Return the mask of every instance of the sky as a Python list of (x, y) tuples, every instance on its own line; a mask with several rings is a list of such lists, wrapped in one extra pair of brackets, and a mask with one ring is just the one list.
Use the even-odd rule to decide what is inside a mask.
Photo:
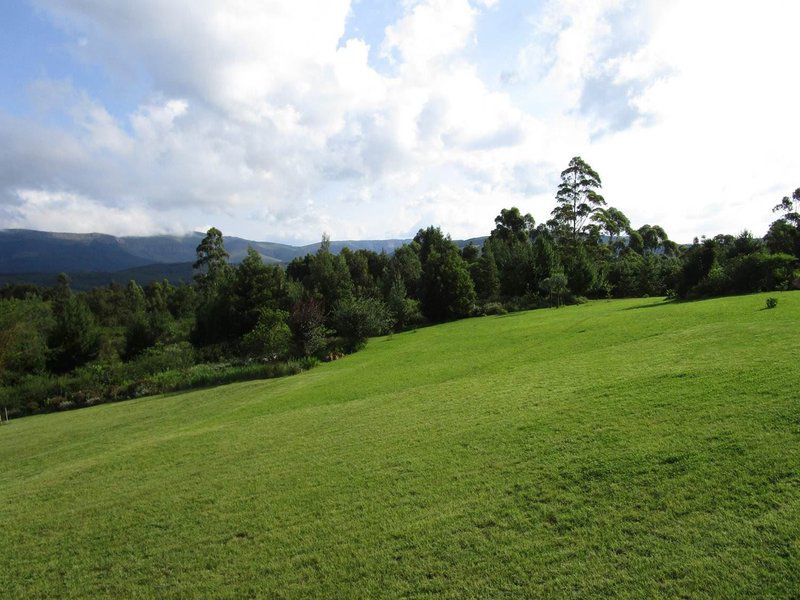
[(774, 218), (770, 208), (800, 185), (800, 50), (796, 34), (800, 4), (794, 0), (69, 0), (8, 0), (0, 5), (0, 227), (136, 235), (197, 231), (216, 226), (228, 235), (288, 243), (311, 243), (327, 233), (334, 239), (408, 238), (423, 226), (438, 225), (457, 240), (487, 234), (501, 208), (516, 206), (542, 223), (552, 210), (560, 172), (578, 155), (600, 172), (606, 202), (626, 213), (635, 226), (660, 223), (675, 241), (749, 230), (761, 236)]

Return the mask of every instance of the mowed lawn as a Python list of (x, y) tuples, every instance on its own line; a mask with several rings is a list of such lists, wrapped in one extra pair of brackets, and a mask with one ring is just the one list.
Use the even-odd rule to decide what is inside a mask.
[(796, 597), (800, 594), (800, 292), (778, 293), (778, 308), (763, 311), (766, 294), (687, 303), (666, 303), (659, 299), (592, 302), (581, 306), (472, 319), (371, 340), (364, 351), (291, 378), (239, 384), (17, 420), (0, 428), (0, 596), (227, 597), (575, 596)]

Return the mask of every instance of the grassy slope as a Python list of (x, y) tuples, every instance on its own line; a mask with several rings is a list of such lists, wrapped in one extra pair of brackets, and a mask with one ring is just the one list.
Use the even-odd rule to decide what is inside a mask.
[(4, 526), (0, 541), (0, 585), (6, 595), (328, 595), (598, 595), (787, 596), (800, 594), (800, 335), (800, 293), (783, 293), (777, 310), (763, 312), (764, 295), (665, 305), (656, 300), (598, 302), (578, 307), (468, 320), (371, 341), (366, 351), (298, 376), (22, 419), (0, 429), (0, 496)]

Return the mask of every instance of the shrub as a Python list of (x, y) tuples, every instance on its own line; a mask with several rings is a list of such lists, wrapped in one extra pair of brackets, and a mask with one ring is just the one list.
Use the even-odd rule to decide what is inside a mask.
[(348, 298), (337, 303), (333, 316), (333, 325), (337, 332), (343, 337), (356, 344), (364, 341), (369, 337), (385, 334), (389, 331), (393, 321), (392, 316), (386, 304), (379, 300), (371, 298)]
[(255, 327), (242, 338), (242, 351), (247, 356), (276, 360), (285, 358), (289, 354), (292, 338), (292, 333), (287, 323), (289, 316), (288, 312), (266, 308), (261, 310)]
[(14, 384), (28, 373), (39, 373), (45, 370), (47, 355), (47, 333), (54, 321), (46, 304), (38, 298), (27, 300), (0, 300), (0, 384)]
[(503, 308), (508, 312), (515, 312), (534, 309), (548, 306), (548, 304), (542, 302), (542, 298), (537, 292), (529, 292), (520, 296), (512, 296), (504, 298), (502, 304)]
[(133, 315), (126, 328), (124, 336), (125, 342), (125, 354), (127, 358), (133, 358), (154, 345), (158, 342), (167, 340), (173, 332), (174, 325), (168, 312), (155, 312), (147, 313), (141, 310)]
[(74, 296), (70, 296), (64, 302), (60, 303), (55, 311), (56, 320), (55, 327), (51, 330), (48, 341), (50, 365), (51, 370), (55, 372), (64, 372), (69, 371), (88, 362), (97, 356), (101, 344), (100, 333), (93, 316), (86, 304)]
[(603, 274), (598, 274), (595, 280), (593, 287), (588, 291), (588, 295), (593, 298), (598, 298), (602, 299), (612, 297), (613, 286)]
[(549, 297), (550, 305), (558, 308), (562, 305), (564, 296), (570, 291), (567, 286), (567, 278), (563, 273), (557, 272), (552, 274), (549, 278), (544, 279), (540, 284), (542, 289)]
[(390, 298), (390, 310), (394, 317), (395, 322), (394, 326), (395, 330), (404, 330), (418, 325), (424, 322), (424, 318), (420, 310), (420, 305), (419, 301), (407, 297), (401, 298)]
[(508, 312), (516, 312), (524, 310), (531, 308), (524, 297), (525, 296), (512, 296), (510, 297), (504, 298), (504, 302), (502, 304), (503, 308)]
[(792, 256), (784, 254), (774, 254), (756, 253), (735, 258), (731, 263), (730, 269), (731, 273), (731, 291), (739, 293), (754, 292), (788, 288), (792, 278), (794, 264), (797, 259)]
[(770, 297), (766, 299), (766, 309), (775, 309), (778, 303), (778, 299), (773, 297)]
[[(103, 365), (94, 364), (70, 375), (55, 377), (48, 375), (28, 376), (15, 386), (0, 387), (0, 406), (6, 406), (10, 416), (16, 416), (61, 410), (150, 395), (248, 380), (273, 378), (296, 374), (313, 367), (319, 362), (314, 357), (284, 362), (240, 364), (202, 364), (164, 370), (145, 376), (133, 377), (126, 370), (115, 368), (103, 375)], [(116, 380), (105, 382), (111, 372)]]
[(156, 346), (146, 350), (134, 360), (121, 366), (123, 372), (115, 379), (141, 379), (156, 373), (173, 370), (183, 370), (192, 366), (195, 361), (195, 355), (193, 347), (186, 342), (162, 346)]
[(313, 297), (296, 302), (292, 309), (290, 322), (296, 341), (299, 353), (306, 357), (315, 356), (321, 352), (326, 346), (326, 338), (330, 332), (325, 326), (325, 317), (322, 304)]
[(508, 313), (508, 311), (501, 303), (497, 302), (490, 302), (485, 304), (483, 308), (483, 313), (486, 315), (504, 315)]

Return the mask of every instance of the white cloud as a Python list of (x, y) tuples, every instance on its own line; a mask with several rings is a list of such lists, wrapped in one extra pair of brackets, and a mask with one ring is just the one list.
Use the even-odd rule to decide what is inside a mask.
[(473, 31), (476, 11), (467, 0), (430, 0), (415, 3), (399, 22), (386, 28), (382, 51), (384, 55), (391, 56), (396, 53), (406, 68), (426, 70), (432, 67), (431, 63), (448, 57), (464, 47)]
[(773, 216), (770, 210), (777, 200), (800, 183), (800, 153), (796, 150), (800, 121), (796, 116), (796, 100), (800, 87), (786, 72), (787, 58), (797, 52), (793, 40), (794, 23), (800, 21), (800, 6), (776, 1), (722, 4), (675, 1), (662, 14), (645, 49), (651, 61), (671, 66), (671, 75), (654, 81), (637, 100), (640, 107), (656, 116), (654, 125), (622, 132), (598, 144), (596, 153), (608, 167), (604, 168), (609, 188), (636, 220), (662, 221), (677, 239), (687, 240), (697, 234), (732, 233), (747, 227), (762, 235)]
[[(475, 29), (487, 11), (504, 11), (504, 1), (416, 0), (407, 2), (402, 16), (386, 28), (381, 52), (395, 63), (378, 71), (370, 64), (370, 49), (362, 39), (342, 39), (351, 6), (347, 0), (264, 2), (38, 0), (39, 6), (76, 37), (75, 51), (122, 81), (144, 76), (149, 94), (130, 114), (113, 114), (99, 98), (62, 81), (39, 80), (31, 89), (39, 108), (30, 117), (0, 117), (0, 209), (28, 227), (74, 229), (79, 226), (118, 232), (189, 228), (216, 222), (226, 233), (284, 241), (314, 241), (324, 230), (339, 238), (404, 236), (429, 223), (439, 224), (458, 238), (486, 233), (499, 209), (514, 203), (544, 221), (551, 207), (557, 174), (573, 154), (581, 154), (603, 174), (608, 201), (629, 213), (635, 222), (661, 222), (676, 239), (748, 226), (763, 232), (774, 199), (797, 186), (800, 159), (791, 144), (798, 138), (797, 87), (789, 75), (797, 7), (774, 0), (757, 4), (642, 0), (552, 0), (531, 18), (531, 42), (519, 51), (510, 85), (497, 89), (482, 79), (478, 67), (467, 59), (478, 43)], [(104, 217), (81, 222), (46, 214), (60, 205), (68, 215), (87, 207)]]
[(15, 191), (20, 204), (6, 215), (9, 228), (32, 228), (49, 231), (82, 233), (105, 232), (122, 235), (138, 235), (170, 232), (170, 229), (156, 222), (151, 215), (140, 207), (111, 207), (77, 194), (28, 189), (23, 189)]

